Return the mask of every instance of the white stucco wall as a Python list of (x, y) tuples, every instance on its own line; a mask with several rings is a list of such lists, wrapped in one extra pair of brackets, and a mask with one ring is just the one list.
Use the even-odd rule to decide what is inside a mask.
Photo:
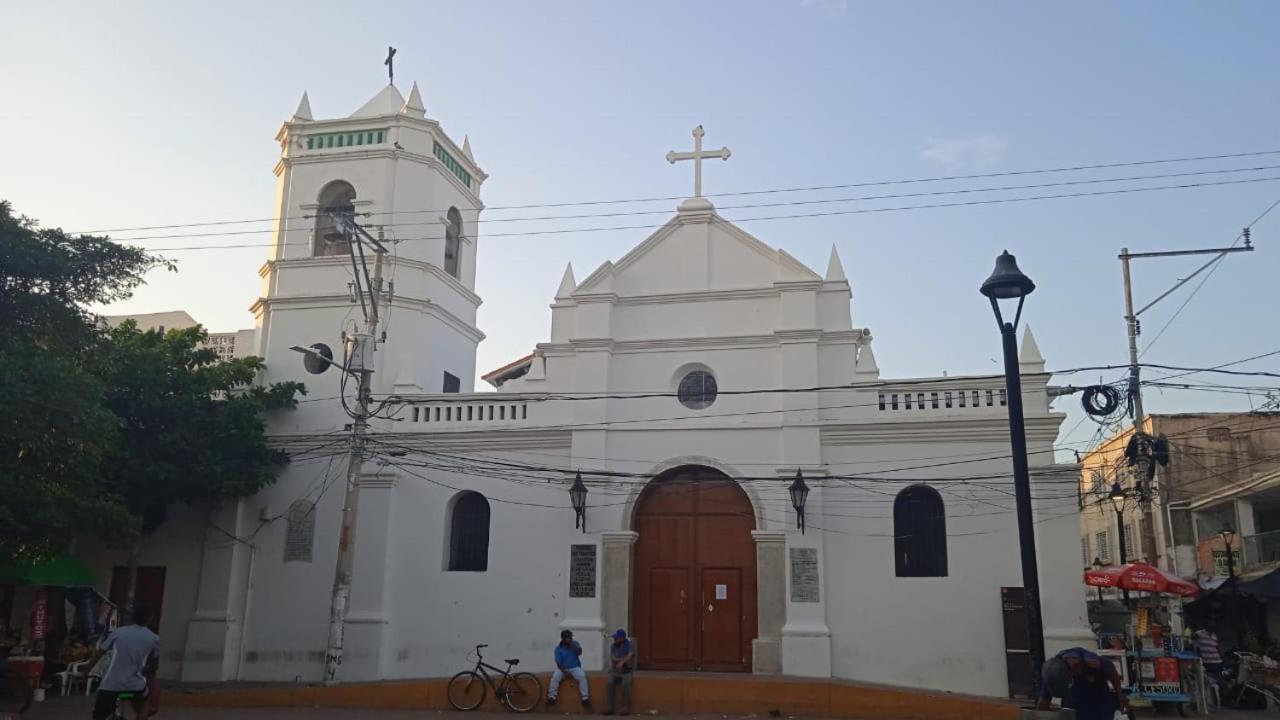
[[(446, 676), (463, 668), (474, 645), (487, 642), (486, 658), (519, 657), (525, 670), (548, 671), (559, 629), (572, 627), (584, 643), (588, 668), (600, 665), (605, 617), (601, 597), (567, 599), (569, 546), (616, 541), (630, 530), (634, 500), (649, 477), (680, 464), (707, 464), (741, 481), (771, 542), (819, 550), (820, 602), (787, 602), (778, 644), (783, 673), (860, 680), (999, 696), (1007, 693), (999, 588), (1021, 585), (1005, 407), (996, 400), (1003, 384), (988, 377), (881, 381), (868, 330), (854, 327), (850, 287), (836, 254), (822, 275), (719, 218), (705, 201), (693, 201), (631, 252), (558, 291), (547, 343), (538, 345), (530, 372), (493, 393), (417, 397), (398, 407), (395, 421), (378, 419), (362, 477), (354, 584), (342, 680)], [(252, 544), (206, 548), (187, 654), (188, 679), (319, 680), (322, 673), (345, 464), (341, 456), (292, 463), (276, 484), (219, 516)], [(288, 123), (281, 173), (281, 216), (301, 216), (327, 180), (341, 178), (356, 184), (361, 213), (464, 203), (468, 239), (460, 282), (441, 276), (442, 243), (404, 239), (394, 261), (397, 286), (388, 342), (378, 345), (375, 393), (435, 393), (446, 369), (469, 391), (480, 333), (475, 327), (476, 193), (465, 190), (423, 150), (443, 134), (429, 121), (384, 117), (404, 151), (302, 152), (287, 138), (331, 126)], [(308, 377), (289, 345), (324, 341), (339, 350), (339, 334), (359, 312), (346, 298), (347, 271), (340, 260), (305, 258), (311, 223), (286, 220), (278, 237), (287, 241), (265, 267), (257, 337), (270, 381), (306, 381), (313, 400), (270, 419), (277, 442), (295, 443), (325, 432), (339, 439), (348, 418), (335, 401), (337, 372)], [(1036, 486), (1044, 623), (1051, 650), (1085, 638), (1074, 488), (1045, 480)], [(945, 578), (896, 578), (893, 557), (892, 497), (908, 482), (990, 475), (986, 484), (936, 483), (947, 505), (949, 573)], [(464, 488), (490, 498), (489, 562), (486, 572), (450, 572), (445, 568), (451, 500)], [(1049, 411), (1043, 363), (1032, 343), (1024, 351), (1026, 409), (1034, 466), (1048, 459), (1062, 416)], [(547, 395), (669, 393), (692, 368), (714, 374), (722, 393), (709, 409), (689, 410), (672, 397), (559, 399)], [(278, 519), (299, 496), (318, 500), (312, 561), (283, 563), (286, 524)], [(799, 534), (785, 489), (799, 467), (812, 486), (808, 532)], [(588, 474), (587, 532), (575, 530), (566, 487), (576, 469)], [(976, 390), (983, 403), (933, 407), (933, 394)], [(821, 391), (735, 395), (732, 391), (835, 386)], [(420, 235), (444, 234), (438, 218), (424, 218)], [(985, 460), (943, 466), (956, 458)]]

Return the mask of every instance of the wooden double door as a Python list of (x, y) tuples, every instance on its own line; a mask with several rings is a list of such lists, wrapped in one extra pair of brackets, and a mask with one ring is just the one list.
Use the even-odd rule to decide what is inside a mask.
[(751, 670), (751, 643), (757, 632), (755, 544), (750, 532), (756, 527), (750, 499), (732, 479), (708, 467), (683, 467), (655, 478), (641, 495), (633, 524), (638, 536), (635, 551), (633, 636), (637, 639), (638, 665), (643, 669), (668, 670), (745, 671)]

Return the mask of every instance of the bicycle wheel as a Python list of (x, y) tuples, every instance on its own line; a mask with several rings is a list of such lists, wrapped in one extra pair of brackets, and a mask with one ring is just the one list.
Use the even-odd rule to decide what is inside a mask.
[(462, 671), (452, 677), (447, 686), (447, 698), (452, 707), (460, 711), (470, 711), (478, 707), (484, 702), (487, 692), (486, 683), (480, 675), (473, 671)]
[(21, 673), (11, 669), (0, 668), (0, 715), (12, 715), (17, 716), (25, 712), (32, 700), (33, 695), (32, 688)]
[(523, 672), (511, 675), (506, 683), (503, 698), (504, 702), (511, 710), (523, 713), (531, 710), (536, 707), (542, 696), (542, 687), (539, 679), (531, 673)]

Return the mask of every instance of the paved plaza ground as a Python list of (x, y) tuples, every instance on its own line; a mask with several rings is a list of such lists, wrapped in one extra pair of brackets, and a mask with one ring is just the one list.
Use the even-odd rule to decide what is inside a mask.
[[(178, 707), (170, 706), (163, 709), (156, 720), (419, 720), (513, 720), (515, 713), (456, 712), (399, 710), (300, 708), (255, 708), (237, 709)], [(81, 696), (66, 698), (56, 697), (35, 705), (23, 716), (23, 720), (90, 720), (91, 700)], [(1214, 720), (1274, 720), (1280, 717), (1280, 712), (1275, 709), (1263, 711), (1238, 711), (1225, 709), (1208, 716)], [(672, 715), (661, 714), (654, 716), (667, 720), (754, 720), (759, 716), (725, 715)], [(1157, 717), (1149, 712), (1139, 717)], [(536, 713), (539, 717), (548, 718), (548, 714)], [(572, 717), (588, 717), (573, 713)], [(647, 713), (638, 717), (650, 717)], [(956, 720), (965, 720), (957, 716)]]

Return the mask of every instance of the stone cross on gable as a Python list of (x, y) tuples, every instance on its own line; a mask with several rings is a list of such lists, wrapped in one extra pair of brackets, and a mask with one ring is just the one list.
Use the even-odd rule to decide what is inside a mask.
[(693, 160), (695, 169), (694, 198), (702, 197), (702, 159), (707, 158), (719, 158), (727, 161), (731, 155), (730, 149), (726, 147), (713, 151), (702, 151), (702, 139), (706, 133), (700, 124), (693, 130), (692, 135), (694, 139), (694, 150), (690, 152), (681, 152), (669, 151), (666, 156), (669, 163), (674, 164), (678, 161)]

